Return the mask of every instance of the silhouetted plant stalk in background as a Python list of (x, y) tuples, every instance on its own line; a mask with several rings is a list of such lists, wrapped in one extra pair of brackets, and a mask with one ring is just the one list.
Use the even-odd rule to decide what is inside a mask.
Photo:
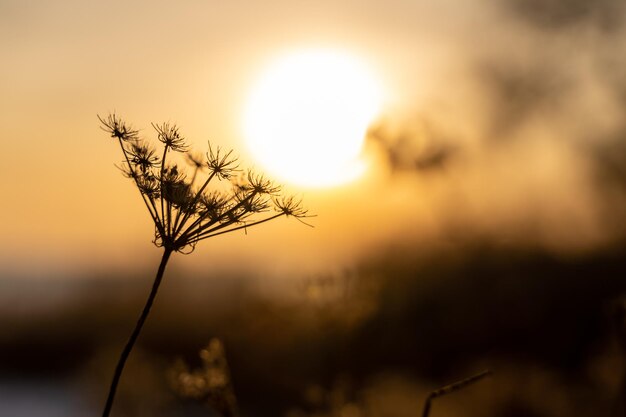
[(477, 374), (464, 379), (442, 387), (430, 392), (426, 399), (422, 412), (422, 417), (429, 417), (431, 407), (431, 403), (433, 399), (446, 395), (453, 393), (479, 381), (487, 376), (491, 375), (491, 370), (485, 370)]
[[(135, 327), (118, 360), (102, 416), (107, 417), (110, 413), (119, 381), (127, 359), (140, 333), (154, 301), (168, 261), (173, 252), (190, 253), (201, 240), (258, 225), (283, 216), (292, 216), (304, 223), (303, 218), (309, 217), (299, 200), (281, 195), (281, 188), (262, 176), (249, 171), (242, 173), (231, 151), (225, 152), (218, 148), (214, 150), (210, 145), (205, 159), (188, 151), (188, 146), (177, 126), (166, 123), (159, 125), (152, 124), (164, 149), (160, 152), (139, 138), (139, 132), (112, 113), (105, 119), (98, 116), (104, 130), (117, 140), (124, 156), (121, 169), (125, 176), (133, 180), (154, 223), (154, 245), (163, 248), (163, 253), (150, 294)], [(190, 179), (175, 162), (169, 162), (168, 156), (173, 153), (185, 154), (193, 171)], [(231, 184), (225, 191), (215, 186), (226, 181)], [(205, 170), (206, 175), (203, 181), (198, 179)]]

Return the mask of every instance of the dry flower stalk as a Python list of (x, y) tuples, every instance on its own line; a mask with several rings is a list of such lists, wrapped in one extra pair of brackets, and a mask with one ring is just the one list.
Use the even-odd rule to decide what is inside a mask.
[[(238, 167), (236, 158), (232, 156), (232, 151), (225, 152), (219, 148), (213, 149), (210, 144), (205, 159), (189, 151), (189, 146), (176, 125), (167, 123), (152, 125), (163, 148), (160, 152), (148, 142), (140, 139), (138, 131), (113, 113), (104, 118), (98, 116), (102, 129), (119, 142), (124, 158), (120, 167), (124, 175), (133, 180), (154, 223), (154, 245), (164, 248), (163, 255), (150, 293), (145, 306), (117, 364), (102, 417), (107, 417), (110, 413), (117, 387), (126, 361), (137, 339), (154, 301), (168, 261), (172, 252), (191, 253), (199, 241), (223, 234), (249, 228), (285, 216), (291, 216), (305, 224), (304, 218), (311, 217), (302, 207), (301, 201), (291, 196), (283, 196), (281, 189), (263, 176), (250, 171), (242, 172)], [(169, 156), (173, 153), (183, 154), (191, 166), (192, 174), (188, 175), (183, 167), (169, 161)], [(225, 182), (231, 185), (226, 193), (219, 185)], [(204, 180), (198, 180), (202, 173), (206, 174)]]

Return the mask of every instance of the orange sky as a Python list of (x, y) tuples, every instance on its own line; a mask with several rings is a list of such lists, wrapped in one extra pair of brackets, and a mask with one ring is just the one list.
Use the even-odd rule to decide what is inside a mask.
[(613, 220), (624, 212), (624, 190), (613, 176), (602, 177), (605, 153), (611, 165), (624, 150), (624, 65), (626, 31), (621, 27), (606, 29), (600, 20), (580, 19), (576, 25), (546, 29), (503, 0), (470, 7), (457, 2), (375, 1), (218, 1), (106, 3), (75, 1), (31, 3), (4, 0), (0, 5), (0, 117), (3, 162), (0, 166), (1, 222), (0, 261), (5, 271), (42, 274), (81, 269), (151, 265), (159, 251), (151, 247), (152, 229), (137, 192), (113, 165), (121, 160), (118, 147), (100, 129), (95, 115), (115, 111), (153, 138), (149, 122), (174, 121), (201, 150), (207, 141), (235, 148), (249, 162), (241, 136), (242, 107), (253, 80), (266, 62), (286, 51), (321, 46), (342, 49), (372, 63), (393, 96), (378, 125), (379, 138), (410, 159), (425, 159), (433, 149), (451, 155), (443, 169), (410, 169), (402, 166), (391, 175), (379, 142), (372, 140), (377, 167), (356, 184), (329, 191), (296, 190), (316, 215), (314, 230), (286, 220), (239, 235), (214, 239), (185, 260), (202, 269), (210, 265), (252, 265), (271, 272), (312, 271), (349, 266), (354, 257), (391, 242), (409, 241), (426, 247), (448, 241), (452, 229), (456, 237), (489, 236), (499, 241), (537, 243), (557, 250), (598, 246), (623, 234), (624, 224)]

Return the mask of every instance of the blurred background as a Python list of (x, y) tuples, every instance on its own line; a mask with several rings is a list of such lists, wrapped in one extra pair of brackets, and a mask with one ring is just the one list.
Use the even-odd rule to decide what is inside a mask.
[[(190, 256), (174, 254), (151, 316), (125, 370), (113, 416), (215, 416), (222, 400), (234, 396), (241, 416), (320, 416), (365, 417), (417, 415), (430, 390), (490, 368), (494, 375), (459, 392), (435, 400), (430, 416), (624, 416), (626, 396), (626, 221), (626, 5), (616, 0), (584, 1), (486, 0), (472, 4), (452, 1), (281, 1), (92, 2), (88, 1), (40, 2), (0, 0), (0, 112), (2, 155), (0, 186), (0, 417), (81, 416), (100, 414), (116, 359), (146, 299), (161, 253), (151, 243), (153, 229), (135, 188), (115, 167), (122, 159), (117, 145), (101, 130), (96, 116), (115, 112), (153, 139), (150, 122), (176, 122), (197, 150), (205, 151), (208, 142), (234, 149), (249, 166), (256, 165), (242, 135), (242, 111), (255, 79), (269, 59), (300, 48), (319, 47), (348, 51), (366, 61), (388, 89), (388, 101), (369, 128), (363, 148), (371, 165), (357, 181), (332, 188), (286, 188), (304, 199), (314, 229), (286, 219), (203, 242)], [(226, 394), (189, 393), (194, 368), (203, 370)]]

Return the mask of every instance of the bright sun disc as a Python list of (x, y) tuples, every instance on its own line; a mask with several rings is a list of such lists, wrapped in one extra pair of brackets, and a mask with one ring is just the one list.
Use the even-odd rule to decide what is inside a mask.
[(358, 177), (364, 170), (364, 162), (360, 159), (366, 129), (379, 110), (382, 95), (379, 85), (363, 64), (347, 55), (335, 52), (315, 50), (290, 55), (276, 62), (265, 71), (252, 93), (247, 104), (244, 122), (245, 136), (252, 154), (267, 171), (284, 181), (307, 186), (321, 187), (344, 183)]

